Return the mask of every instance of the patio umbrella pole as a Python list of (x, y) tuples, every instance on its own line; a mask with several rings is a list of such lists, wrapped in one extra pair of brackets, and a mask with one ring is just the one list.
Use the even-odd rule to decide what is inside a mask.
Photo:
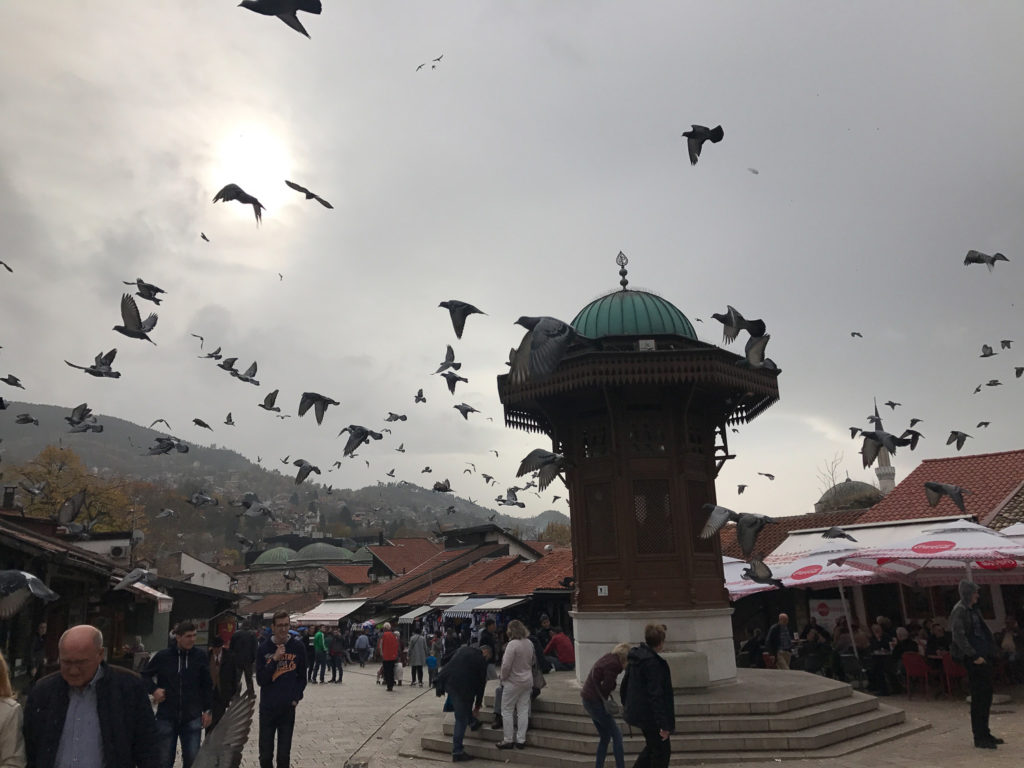
[(847, 625), (851, 634), (851, 645), (855, 658), (857, 658), (859, 664), (859, 656), (852, 628), (852, 620), (849, 611), (844, 589), (842, 583), (838, 583), (838, 587), (844, 614), (847, 620)]

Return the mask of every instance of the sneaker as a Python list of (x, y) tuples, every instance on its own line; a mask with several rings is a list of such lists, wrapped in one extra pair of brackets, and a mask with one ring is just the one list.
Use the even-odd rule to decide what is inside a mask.
[(463, 762), (473, 760), (474, 758), (473, 756), (467, 753), (463, 752), (463, 753), (452, 754), (452, 762)]

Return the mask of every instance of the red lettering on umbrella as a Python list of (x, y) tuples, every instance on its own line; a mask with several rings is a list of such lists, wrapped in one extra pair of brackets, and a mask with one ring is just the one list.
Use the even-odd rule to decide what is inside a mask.
[(876, 559), (876, 564), (880, 566), (893, 562), (897, 560), (897, 558), (889, 557), (884, 557)]
[(922, 542), (913, 546), (911, 549), (916, 553), (923, 554), (934, 554), (947, 551), (956, 547), (955, 542), (946, 540), (936, 540), (934, 541)]
[(794, 580), (800, 580), (809, 578), (819, 573), (823, 570), (821, 565), (814, 564), (816, 565), (809, 565), (801, 568), (793, 572), (790, 578)]
[(1017, 562), (1012, 559), (996, 559), (992, 560), (982, 560), (976, 561), (976, 565), (982, 569), (991, 570), (1011, 570), (1017, 567)]

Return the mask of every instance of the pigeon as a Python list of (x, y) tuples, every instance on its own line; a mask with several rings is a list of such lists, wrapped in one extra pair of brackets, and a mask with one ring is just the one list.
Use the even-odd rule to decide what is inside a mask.
[(775, 477), (775, 475), (770, 473), (760, 472), (756, 474), (766, 477), (769, 481), (774, 481)]
[(403, 414), (397, 414), (393, 412), (389, 412), (387, 417), (385, 420), (386, 422), (405, 421), (407, 420), (407, 416)]
[(45, 490), (48, 484), (45, 480), (35, 484), (30, 484), (23, 480), (18, 485), (31, 496), (35, 498), (39, 497)]
[(467, 317), (472, 314), (486, 314), (474, 306), (468, 303), (452, 299), (447, 301), (442, 302), (437, 306), (447, 309), (449, 312), (452, 324), (457, 338), (461, 339), (464, 329)]
[(193, 763), (193, 768), (238, 768), (241, 764), (243, 751), (248, 739), (250, 731), (257, 700), (255, 694), (236, 692), (231, 699), (216, 726), (205, 736)]
[(236, 532), (235, 535), (236, 541), (243, 546), (250, 548), (254, 547), (254, 542), (241, 534)]
[(309, 200), (313, 199), (317, 201), (326, 208), (333, 209), (333, 205), (318, 195), (312, 192), (306, 188), (296, 183), (286, 180), (285, 184), (291, 188), (305, 195), (305, 199)]
[(971, 491), (954, 484), (946, 484), (928, 481), (924, 483), (925, 492), (928, 502), (931, 507), (936, 507), (943, 496), (948, 496), (955, 505), (959, 508), (961, 512), (966, 513), (965, 503), (962, 496), (971, 494)]
[(951, 430), (949, 437), (948, 437), (946, 445), (956, 443), (956, 447), (958, 451), (961, 450), (966, 440), (972, 436), (957, 430)]
[(280, 390), (276, 389), (267, 395), (259, 406), (265, 410), (279, 413), (281, 409), (275, 405), (276, 399)]
[(982, 348), (982, 352), (978, 357), (985, 358), (997, 355), (998, 353), (994, 352), (992, 346), (983, 343)]
[(1002, 386), (1001, 382), (997, 379), (992, 379), (987, 382), (986, 382), (985, 386), (991, 387)]
[(215, 506), (219, 506), (219, 501), (215, 498), (205, 493), (205, 491), (197, 491), (190, 496), (186, 501), (186, 502), (197, 509), (205, 505)]
[(539, 491), (544, 491), (565, 467), (565, 459), (564, 455), (538, 448), (533, 450), (522, 459), (517, 472), (517, 478), (533, 472), (538, 472)]
[(12, 374), (8, 374), (7, 376), (0, 378), (0, 382), (1, 381), (13, 387), (20, 388), (24, 390), (25, 388), (18, 377)]
[[(302, 11), (314, 14), (320, 14), (322, 10), (321, 0), (242, 0), (238, 7), (243, 7), (262, 15), (275, 16), (291, 28), (309, 38), (309, 34), (297, 17), (297, 11)], [(237, 185), (228, 185), (232, 188)]]
[(762, 368), (770, 370), (777, 370), (777, 365), (769, 358), (765, 358), (765, 348), (771, 337), (769, 333), (762, 336), (751, 336), (746, 343), (744, 351), (744, 360), (738, 361), (740, 365), (744, 363), (752, 368), (758, 369)]
[(217, 347), (214, 351), (200, 356), (196, 356), (200, 359), (207, 359), (222, 360), (221, 347)]
[(695, 166), (701, 153), (702, 149), (704, 143), (709, 140), (713, 143), (718, 143), (724, 138), (724, 132), (720, 124), (711, 130), (705, 126), (693, 124), (690, 131), (683, 132), (681, 135), (687, 138), (687, 146), (691, 165)]
[(917, 424), (922, 422), (924, 420), (917, 418), (911, 418), (910, 422), (909, 427), (912, 428)]
[(1004, 339), (1000, 341), (1000, 348), (1005, 350), (1006, 349), (1010, 349), (1014, 340)]
[(150, 585), (156, 582), (157, 576), (146, 569), (142, 568), (134, 568), (112, 588), (114, 591), (125, 590), (137, 583), (145, 585)]
[(753, 175), (759, 175), (759, 170), (755, 168), (751, 167), (748, 167), (747, 170)]
[(232, 413), (228, 412), (227, 416), (224, 422), (225, 425), (234, 426), (235, 426), (235, 423), (232, 418)]
[(494, 453), (495, 457), (498, 458), (499, 458), (499, 454), (497, 450), (493, 449), (489, 449), (489, 453), (490, 452)]
[(332, 399), (314, 392), (304, 392), (301, 396), (298, 411), (298, 416), (301, 417), (308, 411), (310, 407), (313, 407), (316, 420), (319, 426), (321, 424), (327, 407), (331, 405), (341, 405), (338, 401)]
[[(916, 449), (918, 441), (924, 437), (920, 432), (909, 428), (900, 435), (899, 441), (906, 441), (907, 441), (911, 450)], [(902, 442), (898, 444), (904, 444)]]
[(395, 477), (395, 469), (393, 468), (384, 474), (387, 476), (393, 478)]
[(561, 499), (562, 497), (558, 495), (554, 495), (552, 499), (552, 503), (554, 503)]
[[(414, 397), (414, 403), (426, 403), (427, 401), (423, 393), (423, 388), (419, 389)], [(454, 393), (454, 384), (451, 384), (452, 393)]]
[(454, 405), (453, 408), (459, 411), (462, 415), (464, 419), (468, 421), (468, 413), (479, 413), (479, 411), (473, 407), (465, 403), (459, 403), (461, 404)]
[(47, 603), (57, 600), (60, 596), (48, 587), (37, 577), (29, 572), (17, 570), (2, 570), (0, 574), (0, 618), (5, 621), (13, 618), (23, 607), (30, 597), (35, 597)]
[(255, 377), (257, 370), (257, 362), (254, 361), (244, 373), (232, 372), (232, 376), (244, 382), (259, 386), (259, 381)]
[(850, 336), (853, 337), (859, 338), (863, 338), (863, 337), (862, 333), (855, 331), (851, 332), (850, 331)]
[(121, 313), (123, 325), (115, 325), (112, 329), (131, 338), (149, 341), (155, 345), (148, 335), (157, 323), (157, 314), (151, 313), (146, 320), (142, 321), (137, 305), (133, 297), (127, 293), (122, 295), (121, 304)]
[(518, 501), (516, 491), (514, 488), (507, 489), (505, 497), (498, 496), (495, 500), (498, 505), (505, 506), (515, 506), (521, 508), (525, 508), (525, 503)]
[(490, 475), (485, 473), (481, 473), (481, 477), (484, 479), (487, 484), (491, 484), (495, 482), (494, 477)]
[(466, 461), (468, 462), (464, 462), (469, 466), (471, 473), (476, 471), (476, 467), (474, 463), (470, 462)]
[(202, 420), (203, 419), (195, 418), (191, 422), (197, 426), (197, 427), (204, 428), (208, 430), (213, 431), (209, 424)]
[(1016, 367), (1014, 368), (1015, 374), (1015, 378), (1021, 378), (1022, 375), (1024, 375), (1024, 366), (1019, 366), (1021, 367)]
[(455, 357), (453, 349), (451, 345), (447, 345), (447, 347), (444, 361), (441, 362), (438, 369), (433, 373), (437, 374), (448, 369), (458, 370), (462, 367), (462, 363), (455, 362)]
[(16, 424), (23, 425), (32, 424), (38, 427), (39, 423), (38, 419), (33, 417), (27, 413), (16, 415)]
[(13, 273), (13, 269), (11, 268), (9, 264), (4, 261), (0, 260), (0, 265), (10, 273)]
[(319, 468), (303, 459), (298, 459), (291, 463), (295, 466), (299, 467), (295, 480), (296, 485), (301, 484), (312, 471), (319, 475), (321, 472)]
[(857, 540), (846, 532), (839, 526), (832, 526), (822, 534), (822, 537), (828, 539), (835, 539), (839, 538), (846, 539), (852, 542), (856, 542)]
[(990, 255), (974, 250), (969, 250), (964, 260), (964, 265), (977, 264), (985, 264), (990, 272), (994, 269), (995, 262), (1000, 261), (1010, 261), (1007, 257), (1001, 253), (997, 253)]
[(289, 465), (290, 455), (285, 455), (287, 456), (282, 459), (280, 459), (281, 463), (285, 465)]
[(209, 238), (206, 236), (204, 232), (201, 232), (200, 235), (202, 240), (206, 242), (210, 242)]
[(9, 408), (10, 403), (2, 398), (1, 396), (0, 399), (0, 410), (5, 410)]
[(723, 324), (723, 343), (731, 344), (742, 330), (746, 330), (751, 337), (757, 338), (765, 335), (766, 327), (763, 320), (746, 320), (741, 313), (730, 305), (726, 305), (728, 310), (724, 313), (715, 313), (711, 316)]
[(426, 466), (421, 470), (421, 474), (424, 473), (432, 473), (432, 469), (430, 466)]
[(783, 588), (784, 584), (780, 579), (774, 578), (770, 567), (766, 565), (760, 557), (749, 559), (749, 566), (741, 571), (741, 578), (762, 584), (771, 585), (779, 588)]
[(121, 281), (126, 285), (135, 285), (138, 289), (135, 295), (159, 305), (161, 301), (158, 294), (167, 292), (157, 286), (146, 282), (141, 277), (133, 281)]
[(737, 495), (742, 495), (748, 486), (745, 484), (738, 484), (737, 489)]
[(564, 357), (570, 345), (577, 340), (587, 340), (568, 324), (555, 318), (546, 316), (536, 317), (522, 316), (514, 323), (528, 329), (515, 353), (510, 376), (513, 384), (523, 384), (530, 380), (538, 381), (549, 377), (556, 369)]
[(707, 539), (717, 534), (727, 522), (732, 521), (736, 522), (736, 534), (738, 543), (745, 558), (749, 559), (754, 549), (758, 535), (765, 526), (776, 521), (767, 516), (747, 513), (737, 513), (727, 508), (708, 503), (701, 506), (710, 512), (708, 520), (700, 534), (700, 538)]
[(71, 363), (65, 359), (64, 361), (68, 366), (85, 371), (87, 374), (97, 377), (119, 378), (121, 376), (120, 372), (113, 371), (111, 365), (117, 353), (117, 349), (113, 348), (109, 352), (103, 353), (102, 351), (96, 356), (92, 365), (88, 366), (82, 366)]
[(988, 421), (980, 421), (976, 426), (976, 428), (986, 428), (990, 426), (990, 422)]
[(95, 417), (92, 415), (92, 411), (86, 403), (81, 403), (74, 408), (69, 416), (64, 417), (65, 421), (70, 425), (75, 426), (89, 420), (95, 421)]
[(169, 431), (172, 429), (170, 424), (164, 419), (158, 418), (151, 423), (148, 428), (152, 429), (157, 423), (162, 423), (166, 426)]
[(452, 395), (454, 396), (456, 384), (459, 382), (468, 383), (469, 380), (451, 371), (446, 371), (440, 375), (446, 379), (449, 390)]
[(400, 453), (405, 453), (404, 443), (401, 443), (395, 450)]
[(903, 403), (895, 402), (891, 400), (884, 403), (883, 404), (887, 406), (888, 406), (894, 411), (896, 407), (903, 405), (901, 404)]
[(369, 443), (370, 439), (380, 440), (384, 437), (381, 433), (373, 431), (359, 425), (349, 425), (341, 430), (338, 434), (338, 438), (345, 432), (349, 432), (349, 437), (343, 450), (343, 455), (346, 456), (352, 455), (359, 446), (365, 443)]
[[(213, 198), (213, 202), (224, 201), (237, 201), (244, 204), (252, 205), (258, 227), (262, 220), (262, 212), (265, 208), (256, 197), (247, 194), (238, 184), (230, 183), (223, 187)], [(272, 0), (261, 0), (261, 4), (269, 4), (278, 5), (282, 3), (288, 3), (289, 0), (280, 0), (276, 2)], [(245, 3), (259, 4), (254, 0), (243, 0), (242, 5), (248, 7)], [(316, 2), (319, 7), (319, 0), (311, 0)]]
[(434, 483), (432, 489), (435, 492), (439, 492), (444, 493), (453, 492), (449, 481), (447, 478), (443, 481), (439, 481)]
[(218, 367), (233, 375), (237, 375), (238, 372), (234, 366), (238, 358), (236, 357), (231, 357), (223, 360), (216, 365)]
[(87, 422), (74, 425), (71, 426), (68, 431), (70, 433), (83, 433), (87, 432), (100, 433), (104, 432), (104, 425), (92, 422)]
[(178, 513), (174, 510), (169, 508), (165, 508), (158, 512), (155, 516), (156, 519), (160, 519), (173, 518), (178, 517)]

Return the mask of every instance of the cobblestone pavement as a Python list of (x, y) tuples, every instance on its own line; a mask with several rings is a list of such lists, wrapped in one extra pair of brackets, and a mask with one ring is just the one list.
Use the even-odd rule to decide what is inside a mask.
[[(346, 667), (343, 685), (309, 685), (298, 711), (292, 751), (292, 768), (342, 768), (347, 764), (369, 768), (392, 768), (450, 761), (449, 756), (419, 751), (419, 733), (426, 727), (435, 732), (440, 726), (440, 702), (429, 687), (397, 686), (391, 694), (375, 683), (376, 667), (368, 664), (366, 668)], [(961, 700), (953, 702), (946, 698), (923, 700), (919, 695), (909, 701), (903, 695), (886, 698), (885, 703), (906, 709), (907, 716), (931, 722), (931, 729), (846, 756), (824, 760), (794, 760), (784, 764), (836, 768), (874, 768), (878, 766), (955, 766), (972, 763), (980, 768), (1018, 768), (1024, 744), (1024, 692), (1024, 686), (1002, 691), (1012, 694), (1011, 703), (994, 706), (990, 723), (994, 733), (1008, 742), (997, 750), (979, 750), (971, 743), (968, 705)], [(243, 757), (242, 768), (258, 768), (256, 721)], [(778, 768), (780, 762), (741, 763), (748, 768)], [(507, 765), (501, 761), (477, 760), (473, 764), (485, 768)], [(606, 765), (612, 768), (614, 761), (609, 758)]]

